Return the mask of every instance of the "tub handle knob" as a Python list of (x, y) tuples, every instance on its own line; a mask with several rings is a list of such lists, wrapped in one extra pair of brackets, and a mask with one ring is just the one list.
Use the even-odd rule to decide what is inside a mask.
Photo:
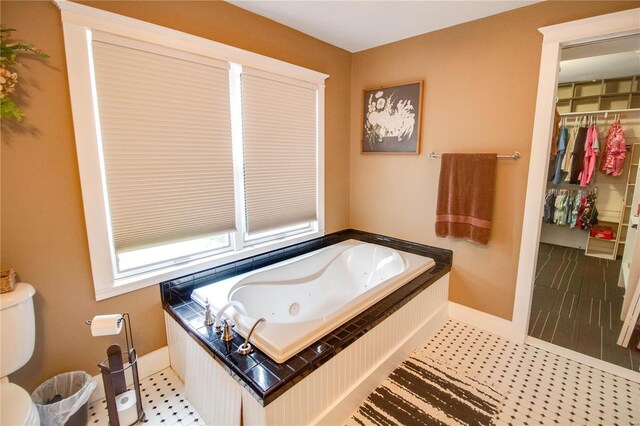
[(205, 317), (204, 322), (205, 326), (210, 326), (214, 324), (214, 318), (208, 299), (208, 297), (205, 301)]
[(233, 334), (231, 329), (233, 326), (232, 322), (231, 324), (227, 319), (223, 319), (223, 331), (222, 335), (221, 340), (227, 342), (233, 340)]
[(263, 318), (260, 318), (255, 322), (247, 336), (244, 343), (239, 346), (237, 350), (238, 353), (242, 355), (246, 355), (250, 354), (253, 350), (252, 346), (249, 342), (250, 338), (258, 324), (263, 321), (267, 321)]

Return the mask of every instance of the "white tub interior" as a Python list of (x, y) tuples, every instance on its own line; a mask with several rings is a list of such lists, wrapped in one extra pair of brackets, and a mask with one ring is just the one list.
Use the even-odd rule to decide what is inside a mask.
[(256, 319), (261, 317), (272, 323), (282, 323), (301, 322), (319, 319), (331, 315), (343, 305), (345, 301), (355, 299), (373, 287), (403, 272), (407, 266), (397, 251), (383, 247), (370, 244), (362, 244), (334, 256), (326, 267), (318, 268), (315, 264), (318, 260), (312, 256), (291, 265), (296, 267), (283, 277), (283, 268), (275, 268), (255, 273), (239, 281), (231, 290), (229, 299), (243, 304), (249, 317)]
[(266, 322), (258, 326), (251, 340), (259, 348), (277, 362), (282, 362), (380, 300), (419, 274), (435, 265), (433, 259), (396, 250), (386, 247), (354, 240), (349, 240), (307, 254), (200, 288), (192, 292), (192, 299), (203, 306), (207, 299), (215, 312), (229, 301), (241, 302), (246, 311), (246, 316), (231, 307), (227, 312), (237, 325), (235, 330), (244, 336), (258, 318), (265, 318)]

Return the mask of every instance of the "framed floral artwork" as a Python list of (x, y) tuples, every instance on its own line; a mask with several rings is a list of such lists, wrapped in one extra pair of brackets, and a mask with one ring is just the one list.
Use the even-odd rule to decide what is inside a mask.
[(420, 135), (422, 87), (423, 83), (420, 81), (406, 84), (364, 90), (362, 153), (394, 153), (419, 154)]

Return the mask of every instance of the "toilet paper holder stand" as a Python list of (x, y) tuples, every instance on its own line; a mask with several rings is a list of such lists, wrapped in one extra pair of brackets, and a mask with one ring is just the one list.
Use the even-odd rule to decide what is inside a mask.
[[(129, 426), (133, 425), (139, 421), (145, 421), (145, 415), (142, 404), (137, 361), (138, 359), (136, 351), (133, 345), (133, 339), (131, 321), (128, 313), (123, 313), (120, 321), (124, 322), (125, 337), (126, 343), (126, 352), (122, 350), (121, 346), (113, 343), (107, 350), (107, 358), (97, 365), (102, 376), (104, 387), (110, 426)], [(130, 370), (136, 398), (136, 405), (137, 415), (136, 420), (128, 425), (121, 425), (119, 413), (117, 407), (116, 398), (128, 390), (126, 384), (126, 370)], [(89, 326), (92, 321), (85, 321)], [(129, 363), (125, 367), (124, 360)]]

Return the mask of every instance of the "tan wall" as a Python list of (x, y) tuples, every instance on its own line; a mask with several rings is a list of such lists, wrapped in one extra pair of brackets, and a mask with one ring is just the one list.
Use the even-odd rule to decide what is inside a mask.
[[(67, 80), (62, 28), (58, 9), (49, 1), (1, 2), (2, 23), (18, 29), (16, 37), (34, 44), (50, 54), (51, 59), (45, 61), (26, 59), (20, 72), (21, 100), (28, 118), (18, 125), (2, 122), (1, 167), (2, 193), (1, 232), (2, 268), (14, 267), (22, 280), (32, 283), (36, 289), (37, 342), (34, 356), (26, 366), (11, 376), (11, 380), (31, 390), (41, 382), (57, 373), (78, 369), (97, 374), (96, 364), (105, 357), (106, 348), (114, 338), (92, 338), (84, 321), (98, 314), (128, 311), (132, 315), (137, 349), (141, 355), (163, 346), (166, 342), (158, 287), (154, 286), (97, 303), (94, 297), (76, 155)], [(326, 91), (326, 230), (332, 232), (349, 227), (349, 101), (351, 54), (224, 2), (117, 2), (88, 2), (92, 6), (173, 28), (330, 74)]]
[[(636, 6), (634, 2), (585, 2), (580, 5), (549, 2), (352, 55), (295, 31), (222, 2), (86, 2), (92, 6), (184, 31), (330, 74), (326, 91), (326, 228), (328, 232), (353, 227), (451, 248), (455, 251), (451, 299), (508, 319), (511, 315), (540, 52), (538, 27)], [(83, 322), (96, 314), (129, 311), (134, 319), (136, 346), (142, 355), (166, 344), (158, 287), (154, 286), (98, 303), (94, 298), (77, 164), (59, 11), (49, 1), (1, 1), (2, 23), (20, 29), (15, 35), (36, 45), (52, 55), (48, 61), (26, 59), (20, 73), (23, 106), (28, 117), (20, 125), (2, 123), (1, 164), (1, 267), (15, 267), (22, 280), (33, 283), (38, 292), (36, 298), (38, 338), (33, 359), (10, 378), (29, 390), (56, 373), (80, 368), (94, 374), (112, 338), (92, 338)], [(436, 238), (432, 229), (439, 162), (428, 159), (428, 151), (511, 151), (517, 149), (525, 154), (519, 163), (499, 162), (495, 222), (493, 240), (487, 248)], [(359, 152), (362, 88), (417, 79), (425, 80), (422, 156), (362, 156)]]
[[(542, 37), (536, 28), (635, 7), (637, 2), (553, 2), (535, 5), (354, 54), (352, 70), (351, 149), (351, 227), (452, 249), (454, 253), (454, 265), (451, 279), (450, 300), (507, 319), (512, 316), (538, 76)], [(440, 162), (429, 158), (428, 152), (491, 152), (508, 153), (517, 150), (524, 154), (520, 161), (498, 160), (491, 241), (486, 247), (459, 240), (437, 238), (434, 231), (435, 210)], [(417, 80), (424, 80), (421, 156), (361, 155), (360, 148), (362, 117), (362, 89)]]

